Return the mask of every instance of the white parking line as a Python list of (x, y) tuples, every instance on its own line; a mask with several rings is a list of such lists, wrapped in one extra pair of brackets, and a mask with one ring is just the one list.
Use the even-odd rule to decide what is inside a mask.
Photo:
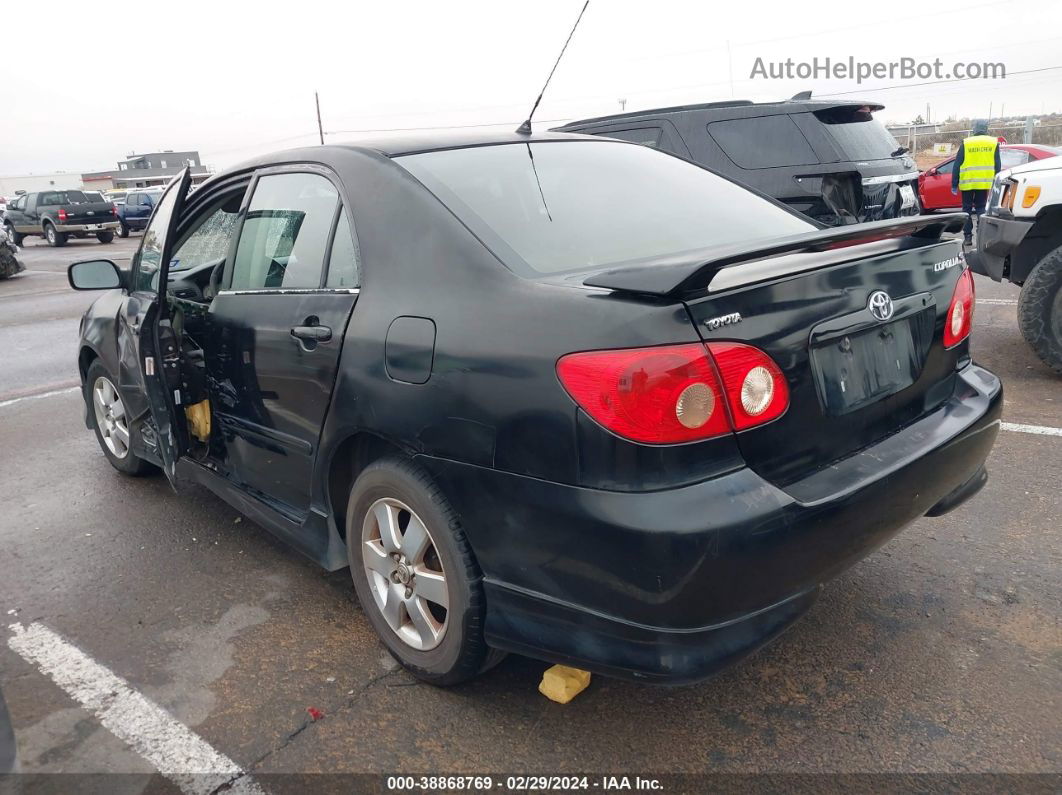
[(188, 795), (207, 795), (223, 785), (230, 785), (225, 792), (263, 795), (260, 786), (229, 758), (217, 751), (196, 734), (131, 687), (127, 682), (36, 621), (27, 627), (17, 623), (8, 626), (13, 633), (8, 642), (10, 648), (36, 667), (82, 706), (93, 713), (103, 726), (133, 749)]
[(34, 400), (73, 392), (80, 391), (81, 386), (75, 386), (62, 389), (49, 391), (37, 394), (27, 395), (2, 401), (0, 401), (0, 408), (8, 406), (27, 400)]
[(1058, 436), (1062, 437), (1062, 428), (1024, 424), (1001, 422), (1001, 429), (1007, 431), (1026, 433), (1039, 435)]
[(979, 298), (975, 300), (978, 304), (997, 305), (1016, 306), (1018, 302), (1016, 299), (983, 298)]

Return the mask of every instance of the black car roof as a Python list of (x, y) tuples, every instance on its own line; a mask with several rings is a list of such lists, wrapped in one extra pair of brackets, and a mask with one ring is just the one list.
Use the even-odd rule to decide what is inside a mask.
[(528, 135), (515, 133), (515, 127), (509, 131), (492, 131), (461, 129), (444, 129), (428, 131), (410, 131), (365, 138), (354, 141), (278, 151), (256, 157), (224, 170), (226, 174), (276, 163), (313, 159), (325, 159), (328, 153), (342, 150), (373, 153), (389, 157), (396, 157), (409, 154), (450, 149), (505, 144), (566, 140), (597, 141), (602, 140), (591, 136), (545, 130)]
[(655, 108), (577, 120), (555, 128), (559, 132), (596, 123), (641, 119), (647, 117), (690, 112), (717, 112), (720, 118), (750, 115), (749, 111), (754, 111), (756, 116), (789, 113), (811, 112), (839, 108), (853, 108), (868, 107), (872, 112), (881, 111), (885, 107), (879, 103), (856, 100), (836, 100), (803, 99), (756, 103), (748, 100), (735, 100)]

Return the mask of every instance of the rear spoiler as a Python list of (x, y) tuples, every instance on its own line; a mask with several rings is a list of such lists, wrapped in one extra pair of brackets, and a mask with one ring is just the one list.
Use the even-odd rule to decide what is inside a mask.
[(912, 238), (929, 242), (939, 241), (945, 232), (958, 232), (968, 218), (963, 212), (931, 216), (915, 216), (831, 228), (793, 235), (712, 248), (666, 257), (634, 261), (628, 265), (594, 273), (583, 281), (584, 285), (626, 292), (664, 296), (706, 289), (714, 276), (723, 268), (747, 261), (769, 258), (784, 254), (821, 252), (894, 238)]

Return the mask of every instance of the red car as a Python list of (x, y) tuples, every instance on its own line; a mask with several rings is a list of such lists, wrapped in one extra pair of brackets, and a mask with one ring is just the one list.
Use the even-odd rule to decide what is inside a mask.
[[(952, 174), (955, 164), (955, 156), (919, 174), (918, 182), (919, 196), (924, 211), (961, 209), (961, 197), (956, 193), (952, 193)], [(1001, 165), (1004, 170), (1030, 162), (1062, 154), (1062, 148), (1048, 146), (1024, 144), (1001, 145)]]

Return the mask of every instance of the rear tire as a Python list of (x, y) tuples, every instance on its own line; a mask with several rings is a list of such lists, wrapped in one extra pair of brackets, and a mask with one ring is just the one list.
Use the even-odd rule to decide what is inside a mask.
[(121, 238), (128, 238), (129, 234), (129, 230), (127, 226), (123, 222), (119, 222), (119, 228), (117, 231), (118, 236)]
[(1024, 338), (1034, 351), (1055, 373), (1062, 375), (1062, 245), (1049, 253), (1036, 265), (1024, 283), (1019, 297), (1018, 312), (1019, 327)]
[[(126, 475), (141, 476), (158, 471), (156, 466), (136, 456), (132, 449), (140, 444), (138, 432), (130, 423), (116, 385), (118, 380), (111, 376), (100, 361), (96, 360), (91, 365), (86, 376), (83, 395), (87, 405), (88, 415), (101, 449), (112, 466)], [(97, 398), (97, 389), (104, 395), (103, 401)], [(122, 433), (118, 431), (119, 427), (124, 430), (124, 442)], [(106, 430), (101, 429), (101, 424), (106, 426)], [(111, 392), (116, 403), (110, 398)]]
[(9, 222), (4, 224), (9, 238), (12, 243), (17, 246), (22, 246), (24, 238), (24, 235), (16, 232), (12, 224)]
[(114, 236), (114, 231), (102, 231), (97, 233), (96, 236), (100, 243), (108, 244), (113, 242)]
[[(367, 617), (392, 656), (418, 679), (439, 686), (455, 685), (472, 678), (501, 660), (504, 655), (487, 647), (483, 637), (485, 610), (482, 576), (457, 516), (439, 488), (422, 469), (404, 457), (394, 456), (375, 461), (363, 471), (351, 489), (346, 512), (346, 533), (349, 563), (355, 589)], [(419, 632), (414, 616), (419, 604), (428, 606), (430, 633)], [(446, 598), (445, 606), (426, 593), (433, 582)], [(416, 535), (427, 536), (427, 552), (414, 553)], [(388, 543), (382, 529), (388, 521), (396, 528), (393, 542)], [(387, 611), (387, 605), (399, 604), (393, 611)]]
[(55, 229), (54, 225), (50, 223), (46, 223), (44, 227), (44, 236), (49, 246), (54, 247), (61, 247), (67, 244), (67, 234), (59, 232)]

